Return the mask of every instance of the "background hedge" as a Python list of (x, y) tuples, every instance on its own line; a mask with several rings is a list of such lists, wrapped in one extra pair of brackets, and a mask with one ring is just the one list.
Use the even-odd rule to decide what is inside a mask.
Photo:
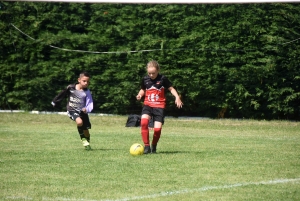
[[(92, 74), (90, 89), (95, 101), (95, 112), (121, 114), (140, 113), (143, 104), (135, 100), (141, 78), (145, 75), (145, 64), (152, 59), (156, 60), (162, 65), (161, 73), (167, 76), (181, 95), (184, 105), (182, 110), (176, 109), (172, 95), (168, 93), (167, 115), (178, 115), (217, 117), (269, 119), (300, 119), (300, 70), (299, 66), (300, 20), (300, 4), (294, 3), (259, 4), (139, 4), (99, 4), (77, 3), (13, 2), (0, 2), (0, 27), (1, 33), (0, 62), (0, 78), (1, 82), (0, 99), (0, 109), (53, 110), (50, 102), (55, 95), (70, 83), (76, 82), (79, 71), (86, 70)], [(64, 104), (57, 110), (65, 110)]]

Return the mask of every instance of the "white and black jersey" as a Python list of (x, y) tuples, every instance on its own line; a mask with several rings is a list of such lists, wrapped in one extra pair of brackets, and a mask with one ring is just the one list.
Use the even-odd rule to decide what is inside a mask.
[(82, 108), (86, 108), (87, 112), (91, 112), (91, 111), (93, 108), (93, 102), (91, 94), (89, 90), (90, 89), (76, 90), (76, 84), (70, 84), (72, 85), (68, 85), (66, 89), (62, 90), (53, 100), (52, 102), (55, 104), (62, 101), (67, 95), (68, 99), (67, 106), (67, 111), (78, 111), (78, 112), (82, 110)]

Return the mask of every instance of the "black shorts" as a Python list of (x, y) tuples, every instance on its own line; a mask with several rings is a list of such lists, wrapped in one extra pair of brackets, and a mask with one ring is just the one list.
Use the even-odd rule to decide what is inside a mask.
[(161, 122), (163, 125), (164, 123), (164, 109), (162, 108), (153, 108), (149, 106), (145, 105), (144, 104), (142, 111), (142, 115), (145, 114), (146, 114), (152, 117), (154, 121)]
[(74, 121), (76, 120), (76, 118), (80, 117), (82, 119), (83, 123), (82, 127), (84, 130), (91, 129), (91, 124), (89, 120), (89, 117), (87, 113), (81, 112), (80, 113), (76, 111), (67, 111), (67, 114), (70, 118), (71, 119)]

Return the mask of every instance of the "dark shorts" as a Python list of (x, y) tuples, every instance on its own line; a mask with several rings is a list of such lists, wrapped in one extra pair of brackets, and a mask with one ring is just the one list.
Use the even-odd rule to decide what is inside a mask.
[(89, 120), (89, 117), (87, 113), (81, 112), (80, 113), (76, 111), (67, 111), (67, 114), (70, 118), (71, 119), (74, 121), (76, 120), (76, 118), (80, 117), (82, 119), (83, 123), (82, 127), (84, 130), (91, 129), (91, 124)]
[(146, 114), (153, 118), (154, 121), (161, 122), (163, 125), (164, 121), (164, 109), (162, 108), (153, 108), (149, 106), (145, 105), (144, 104), (142, 111), (142, 115), (145, 114)]

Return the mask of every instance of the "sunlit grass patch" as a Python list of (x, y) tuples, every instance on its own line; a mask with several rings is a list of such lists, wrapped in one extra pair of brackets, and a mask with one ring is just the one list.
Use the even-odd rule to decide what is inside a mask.
[[(92, 151), (85, 151), (82, 145), (74, 122), (64, 115), (41, 115), (24, 113), (16, 114), (9, 114), (1, 113), (0, 118), (0, 144), (1, 148), (0, 157), (1, 177), (0, 200), (7, 200), (143, 200), (246, 200), (296, 200), (300, 198), (300, 139), (300, 122), (276, 121), (232, 120), (197, 120), (166, 118), (158, 148), (158, 153), (134, 157), (129, 154), (129, 148), (135, 142), (141, 143), (140, 128), (129, 128), (125, 127), (127, 116), (91, 116), (92, 127), (91, 132), (91, 141)], [(258, 182), (277, 180), (291, 179), (281, 183), (260, 183)], [(235, 184), (246, 184), (241, 186)]]

